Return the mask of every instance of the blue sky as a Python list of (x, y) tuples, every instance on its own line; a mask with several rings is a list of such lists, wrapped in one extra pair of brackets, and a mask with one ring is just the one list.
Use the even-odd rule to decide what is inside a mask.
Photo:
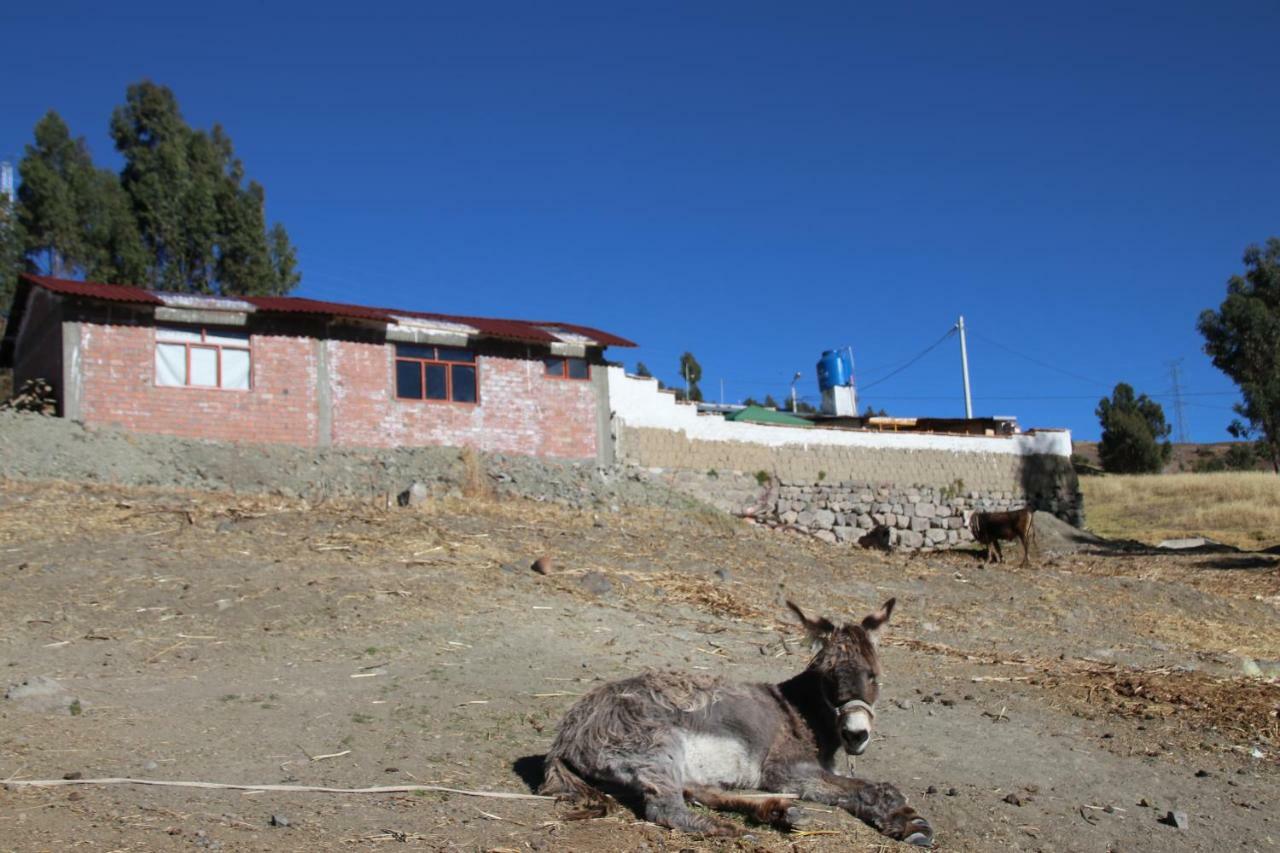
[[(1246, 245), (1280, 233), (1279, 115), (1271, 95), (1280, 79), (1280, 5), (1269, 3), (1048, 4), (664, 2), (596, 3), (216, 4), (216, 17), (187, 13), (174, 3), (54, 4), (6, 11), (0, 154), (19, 157), (40, 114), (55, 108), (88, 143), (98, 164), (119, 166), (106, 127), (128, 83), (147, 77), (174, 88), (190, 124), (224, 124), (251, 176), (266, 185), (269, 217), (285, 222), (300, 252), (302, 295), (457, 313), (578, 321), (631, 337), (643, 346), (612, 354), (674, 382), (680, 353), (692, 349), (703, 366), (706, 397), (783, 396), (799, 370), (799, 394), (816, 399), (814, 365), (823, 349), (852, 345), (863, 387), (934, 343), (962, 312), (966, 316), (976, 414), (1016, 414), (1025, 426), (1069, 426), (1079, 438), (1097, 438), (1096, 401), (1121, 379), (1161, 399), (1173, 421), (1168, 362), (1181, 358), (1188, 438), (1224, 441), (1233, 387), (1204, 357), (1194, 321), (1201, 309), (1218, 306)], [(897, 415), (962, 414), (958, 344), (954, 339), (860, 397)]]

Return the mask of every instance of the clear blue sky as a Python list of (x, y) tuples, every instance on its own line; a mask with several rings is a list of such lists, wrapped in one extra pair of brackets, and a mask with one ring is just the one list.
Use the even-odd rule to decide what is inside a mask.
[[(118, 166), (106, 126), (128, 83), (147, 77), (174, 88), (189, 123), (225, 125), (251, 175), (266, 186), (269, 217), (285, 222), (300, 252), (302, 295), (458, 313), (577, 321), (633, 337), (642, 347), (612, 354), (674, 382), (680, 352), (691, 348), (702, 363), (706, 397), (783, 396), (797, 370), (802, 396), (816, 398), (814, 364), (823, 349), (852, 344), (863, 386), (937, 340), (962, 312), (967, 318), (976, 413), (1017, 415), (1025, 426), (1069, 426), (1079, 438), (1097, 438), (1096, 400), (1120, 379), (1156, 396), (1170, 389), (1167, 361), (1182, 357), (1188, 435), (1194, 441), (1225, 440), (1233, 386), (1207, 362), (1194, 326), (1198, 311), (1219, 304), (1245, 245), (1280, 233), (1278, 3), (1049, 4), (664, 2), (595, 3), (321, 4), (205, 3), (213, 18), (188, 13), (178, 3), (32, 4), (6, 10), (0, 154), (19, 155), (39, 115), (53, 107), (87, 140), (97, 163)], [(895, 414), (956, 415), (962, 413), (958, 345), (953, 339), (862, 398)]]

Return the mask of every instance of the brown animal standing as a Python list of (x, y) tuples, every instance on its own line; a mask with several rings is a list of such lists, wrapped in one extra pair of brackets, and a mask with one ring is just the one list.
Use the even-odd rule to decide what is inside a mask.
[(1018, 510), (1003, 512), (974, 512), (969, 516), (968, 524), (975, 540), (986, 547), (985, 562), (1002, 562), (1003, 558), (1000, 540), (1020, 540), (1024, 551), (1022, 567), (1029, 565), (1030, 542), (1034, 540), (1034, 511), (1030, 506)]
[(606, 805), (605, 793), (640, 801), (645, 818), (666, 827), (711, 835), (738, 835), (740, 827), (688, 809), (687, 800), (710, 808), (738, 812), (781, 829), (792, 829), (801, 815), (790, 799), (734, 796), (725, 789), (742, 788), (796, 792), (797, 798), (841, 807), (889, 837), (921, 846), (932, 845), (933, 830), (895, 786), (836, 774), (834, 761), (841, 747), (850, 755), (862, 754), (870, 741), (880, 670), (876, 644), (879, 631), (889, 618), (895, 603), (891, 598), (878, 612), (839, 627), (826, 618), (810, 619), (788, 601), (815, 643), (816, 653), (804, 671), (783, 683), (738, 684), (707, 675), (654, 671), (598, 687), (571, 706), (545, 759), (545, 780), (540, 790), (598, 809)]

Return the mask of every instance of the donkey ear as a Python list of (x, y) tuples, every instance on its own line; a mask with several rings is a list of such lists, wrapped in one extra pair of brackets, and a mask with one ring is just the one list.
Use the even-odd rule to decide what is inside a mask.
[(835, 630), (835, 625), (829, 620), (825, 618), (811, 619), (804, 614), (796, 604), (789, 600), (785, 603), (796, 615), (806, 630), (810, 639), (816, 646), (825, 642)]
[(890, 598), (879, 610), (865, 617), (862, 621), (861, 626), (874, 640), (878, 631), (889, 619), (896, 603), (896, 598)]

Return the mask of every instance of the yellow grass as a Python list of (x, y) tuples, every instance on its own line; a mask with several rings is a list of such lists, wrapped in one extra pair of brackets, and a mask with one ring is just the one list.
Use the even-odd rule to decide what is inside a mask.
[(1255, 549), (1280, 544), (1280, 477), (1268, 472), (1225, 472), (1221, 473), (1153, 475), (1116, 475), (1080, 478), (1088, 525), (1097, 534), (1155, 543), (1162, 539), (1201, 536), (1245, 548)]

